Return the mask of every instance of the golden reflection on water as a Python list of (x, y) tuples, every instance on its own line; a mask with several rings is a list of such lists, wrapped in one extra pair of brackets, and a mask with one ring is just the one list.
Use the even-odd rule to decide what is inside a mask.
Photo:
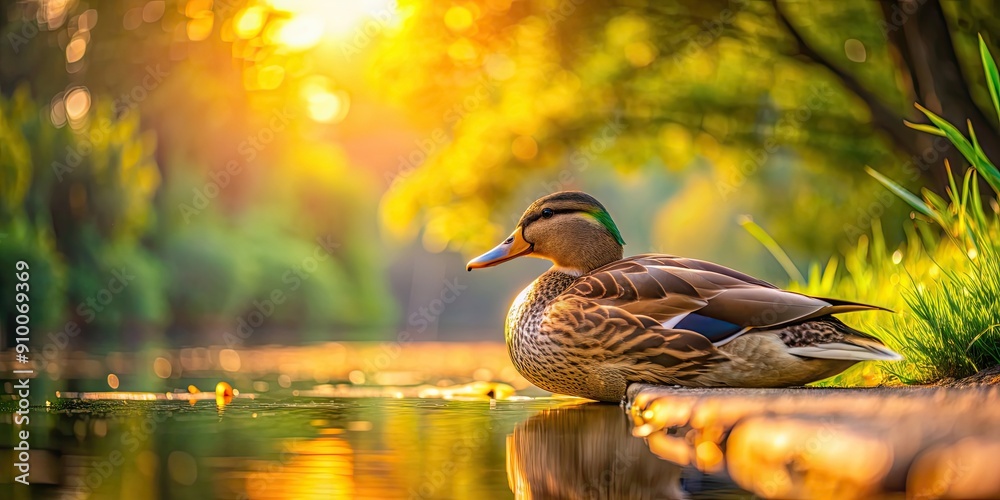
[[(330, 344), (312, 348), (187, 349), (130, 363), (134, 357), (115, 354), (62, 365), (64, 379), (37, 378), (32, 388), (51, 387), (45, 408), (32, 411), (32, 436), (43, 436), (33, 455), (32, 479), (72, 496), (83, 491), (90, 498), (250, 498), (424, 498), (491, 498), (512, 492), (519, 498), (619, 498), (730, 497), (744, 495), (734, 484), (763, 498), (861, 498), (905, 495), (914, 498), (1000, 498), (1000, 475), (994, 472), (1000, 449), (1000, 389), (782, 390), (638, 390), (627, 413), (617, 406), (566, 403), (564, 399), (528, 397), (541, 394), (513, 372), (503, 346), (408, 345), (412, 355), (391, 358), (377, 345)], [(18, 429), (9, 413), (0, 413), (0, 434)], [(388, 356), (376, 371), (364, 361)], [(98, 390), (94, 392), (56, 392), (67, 387)], [(144, 388), (145, 392), (107, 389)], [(13, 362), (0, 358), (0, 368)]]
[(249, 465), (250, 472), (246, 475), (244, 488), (248, 499), (257, 500), (268, 500), (292, 498), (325, 500), (332, 498), (354, 498), (356, 493), (354, 479), (354, 451), (348, 442), (338, 435), (343, 431), (330, 428), (328, 434), (315, 439), (285, 441), (279, 462), (258, 461)]

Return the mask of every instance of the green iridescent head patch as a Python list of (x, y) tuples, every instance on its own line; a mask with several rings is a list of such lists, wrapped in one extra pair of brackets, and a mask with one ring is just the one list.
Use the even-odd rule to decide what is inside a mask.
[(593, 211), (588, 213), (596, 218), (613, 236), (619, 244), (624, 246), (626, 244), (621, 235), (620, 232), (608, 212), (604, 210)]

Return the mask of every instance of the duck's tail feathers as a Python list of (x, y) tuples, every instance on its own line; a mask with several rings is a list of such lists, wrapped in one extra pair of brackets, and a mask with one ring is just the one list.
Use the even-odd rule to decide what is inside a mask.
[(841, 341), (801, 347), (794, 347), (788, 348), (787, 352), (797, 356), (813, 358), (862, 361), (870, 360), (885, 361), (898, 361), (904, 359), (901, 355), (890, 349), (875, 339), (848, 334)]

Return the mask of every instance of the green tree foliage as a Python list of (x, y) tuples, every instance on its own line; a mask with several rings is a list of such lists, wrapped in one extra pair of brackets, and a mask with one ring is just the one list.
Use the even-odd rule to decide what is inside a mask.
[[(154, 144), (151, 135), (139, 132), (137, 117), (119, 119), (112, 117), (108, 106), (97, 104), (93, 120), (76, 127), (53, 128), (48, 117), (30, 98), (25, 86), (9, 99), (2, 98), (5, 144), (11, 144), (11, 155), (3, 154), (4, 196), (3, 217), (0, 221), (0, 233), (10, 231), (12, 242), (2, 242), (9, 259), (18, 256), (41, 270), (36, 283), (32, 280), (36, 293), (45, 298), (36, 310), (40, 328), (52, 327), (57, 319), (65, 316), (96, 327), (120, 330), (130, 323), (157, 323), (165, 313), (155, 291), (161, 282), (153, 257), (139, 246), (139, 238), (148, 228), (153, 214), (150, 203), (159, 181), (158, 170), (151, 157)], [(121, 283), (127, 294), (110, 293), (108, 283), (115, 271), (135, 278)], [(3, 312), (4, 318), (11, 318), (9, 303)]]
[[(902, 120), (920, 117), (908, 104), (917, 98), (947, 116), (973, 119), (984, 143), (996, 144), (998, 125), (982, 117), (981, 84), (965, 82), (961, 69), (976, 58), (968, 50), (976, 33), (967, 29), (976, 12), (991, 8), (976, 2), (799, 2), (718, 1), (586, 2), (561, 1), (489, 2), (481, 6), (415, 2), (400, 9), (407, 13), (400, 33), (385, 40), (371, 66), (372, 81), (425, 117), (448, 124), (448, 140), (435, 145), (426, 162), (388, 195), (383, 209), (383, 223), (403, 235), (415, 224), (434, 234), (436, 246), (472, 243), (479, 248), (509, 229), (497, 223), (487, 237), (481, 227), (497, 205), (515, 196), (527, 181), (568, 188), (589, 186), (583, 179), (586, 169), (613, 166), (622, 172), (653, 169), (684, 170), (708, 164), (708, 187), (686, 209), (707, 212), (720, 203), (739, 207), (772, 227), (779, 239), (802, 251), (832, 247), (846, 236), (855, 240), (864, 230), (865, 213), (841, 208), (865, 206), (876, 194), (862, 173), (864, 164), (891, 165), (891, 172), (908, 183), (924, 183), (940, 194), (947, 186), (940, 159), (960, 157), (947, 142), (940, 144), (904, 126)], [(811, 224), (791, 224), (789, 213)], [(885, 215), (901, 217), (900, 206)], [(693, 226), (718, 223), (705, 218)]]
[[(283, 64), (289, 75), (306, 73), (301, 54), (268, 47), (269, 58), (255, 56), (245, 40), (232, 40), (232, 21), (245, 2), (209, 2), (212, 13), (194, 11), (182, 1), (163, 4), (130, 2), (71, 3), (60, 18), (43, 23), (48, 7), (39, 2), (24, 2), (0, 8), (0, 35), (3, 153), (0, 157), (0, 252), (2, 263), (31, 256), (41, 302), (37, 328), (58, 328), (66, 321), (78, 322), (89, 345), (133, 347), (150, 342), (201, 343), (329, 340), (332, 331), (371, 334), (394, 320), (376, 228), (377, 193), (371, 175), (355, 175), (356, 166), (309, 121), (294, 89), (252, 86), (255, 62), (273, 68)], [(86, 53), (78, 62), (68, 62), (67, 42), (86, 34)], [(85, 89), (87, 105), (82, 116), (68, 116), (70, 95)], [(265, 316), (249, 336), (232, 337), (241, 323), (257, 311)], [(211, 36), (195, 35), (188, 27), (200, 18)], [(109, 282), (124, 275), (125, 288)], [(0, 313), (8, 321), (10, 303)]]

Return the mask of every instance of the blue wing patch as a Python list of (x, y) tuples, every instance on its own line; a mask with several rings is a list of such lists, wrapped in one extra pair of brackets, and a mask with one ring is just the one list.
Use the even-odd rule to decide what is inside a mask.
[(674, 328), (688, 330), (696, 332), (704, 336), (714, 343), (718, 342), (741, 331), (743, 327), (729, 322), (705, 316), (692, 312), (683, 318)]

